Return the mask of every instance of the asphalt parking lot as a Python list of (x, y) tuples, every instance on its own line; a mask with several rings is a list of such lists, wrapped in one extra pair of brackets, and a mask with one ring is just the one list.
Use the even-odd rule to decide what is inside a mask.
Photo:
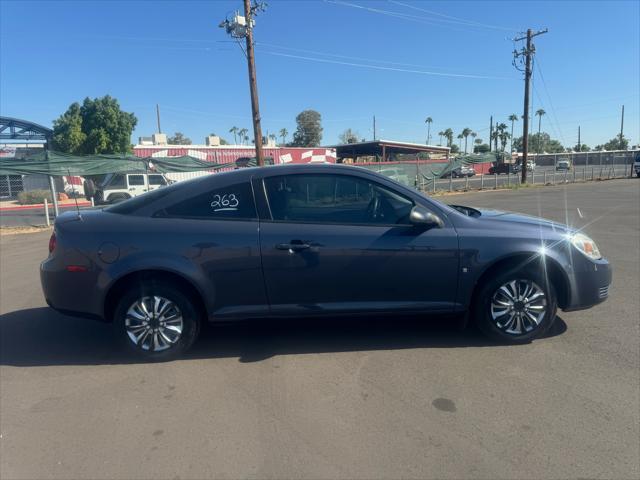
[(563, 314), (548, 337), (523, 346), (494, 346), (472, 330), (460, 332), (448, 322), (420, 318), (282, 322), (209, 327), (186, 359), (162, 364), (139, 363), (113, 349), (109, 325), (62, 316), (47, 308), (39, 287), (38, 263), (46, 256), (48, 233), (0, 236), (0, 478), (158, 478), (339, 478), (344, 479), (405, 478), (640, 478), (640, 180), (632, 179), (551, 187), (442, 196), (446, 202), (519, 211), (582, 226), (613, 264), (614, 278), (609, 301), (591, 310)]

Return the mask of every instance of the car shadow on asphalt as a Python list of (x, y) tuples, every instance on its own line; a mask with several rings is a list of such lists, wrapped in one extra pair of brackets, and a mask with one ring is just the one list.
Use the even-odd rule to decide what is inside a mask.
[[(313, 319), (257, 320), (227, 324), (205, 325), (199, 338), (182, 360), (226, 358), (237, 357), (240, 362), (257, 362), (279, 355), (428, 348), (477, 348), (502, 346), (488, 340), (473, 328), (459, 329), (460, 320), (456, 318), (402, 316), (384, 317)], [(45, 307), (10, 312), (0, 316), (0, 365), (19, 366), (86, 365), (146, 363), (117, 347), (111, 324), (65, 316)], [(553, 327), (545, 336), (551, 337), (563, 334), (568, 329), (566, 324), (559, 316)]]

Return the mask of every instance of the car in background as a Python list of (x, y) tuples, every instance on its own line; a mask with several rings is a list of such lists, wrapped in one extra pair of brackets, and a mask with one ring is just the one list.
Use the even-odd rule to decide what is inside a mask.
[(468, 165), (460, 165), (447, 172), (443, 173), (440, 178), (447, 178), (451, 177), (455, 178), (462, 177), (473, 177), (476, 173), (473, 167)]
[(556, 165), (556, 171), (569, 171), (571, 168), (571, 164), (569, 160), (559, 160)]
[(160, 173), (116, 173), (106, 175), (103, 180), (99, 185), (95, 185), (95, 183), (86, 181), (84, 185), (85, 196), (90, 200), (93, 196), (95, 204), (114, 204), (143, 194), (165, 186), (172, 182)]
[(633, 167), (637, 177), (640, 177), (640, 153), (637, 153), (635, 157)]
[(488, 173), (492, 175), (495, 174), (515, 174), (520, 172), (522, 168), (520, 164), (516, 163), (493, 162), (491, 167), (489, 169)]
[(488, 336), (503, 343), (526, 343), (540, 337), (552, 327), (558, 308), (566, 311), (590, 308), (608, 298), (612, 272), (593, 240), (569, 226), (522, 214), (446, 205), (369, 170), (339, 165), (287, 165), (264, 168), (244, 168), (179, 182), (107, 208), (64, 213), (56, 218), (47, 258), (39, 268), (46, 303), (61, 312), (112, 322), (121, 343), (148, 360), (168, 360), (185, 352), (195, 340), (202, 323), (276, 317), (302, 318), (365, 315), (433, 314), (466, 315)]
[(399, 168), (384, 168), (376, 171), (378, 173), (387, 177), (395, 181), (404, 185), (410, 185), (409, 175), (403, 169)]

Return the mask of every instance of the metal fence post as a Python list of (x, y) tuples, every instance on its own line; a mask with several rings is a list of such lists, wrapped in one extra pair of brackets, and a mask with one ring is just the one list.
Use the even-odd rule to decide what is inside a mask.
[(483, 190), (484, 186), (484, 174), (480, 176), (481, 180), (480, 190)]
[(58, 203), (56, 190), (55, 186), (55, 182), (53, 176), (49, 176), (50, 189), (51, 189), (53, 205), (54, 205), (54, 211), (55, 217), (58, 217), (59, 213)]
[(544, 171), (543, 184), (546, 185), (547, 183), (547, 172), (545, 169)]
[(591, 175), (591, 181), (595, 180), (594, 179), (594, 168), (596, 167), (592, 166)]
[(433, 181), (433, 193), (437, 192), (436, 191), (436, 180), (437, 180), (434, 174)]
[(494, 174), (495, 184), (495, 188), (497, 191), (498, 185), (498, 174)]
[(574, 166), (573, 173), (573, 183), (577, 182), (576, 181), (576, 170)]
[(510, 187), (511, 183), (510, 181), (511, 175), (510, 171), (509, 173), (508, 171), (507, 176), (508, 180), (507, 184), (508, 182), (508, 187)]
[(465, 190), (468, 190), (469, 188), (469, 176), (466, 176), (465, 186)]
[(451, 174), (449, 178), (449, 192), (453, 191), (452, 190), (452, 186), (453, 174)]
[(587, 181), (586, 180), (586, 165), (583, 169), (583, 182)]
[(50, 221), (49, 210), (48, 201), (45, 197), (44, 200), (44, 205), (46, 224), (48, 228), (50, 225)]
[(95, 207), (95, 203), (93, 195), (91, 198), (91, 206), (94, 207)]

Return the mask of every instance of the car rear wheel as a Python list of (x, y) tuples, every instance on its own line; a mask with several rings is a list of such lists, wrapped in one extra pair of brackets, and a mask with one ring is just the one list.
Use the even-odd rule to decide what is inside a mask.
[(199, 333), (200, 317), (189, 296), (170, 284), (149, 282), (126, 291), (118, 303), (115, 313), (114, 321), (117, 335), (126, 348), (139, 356), (149, 360), (162, 361), (170, 360), (180, 356), (190, 348)]
[(527, 343), (545, 333), (555, 321), (557, 309), (557, 303), (555, 291), (550, 282), (541, 275), (527, 271), (510, 272), (490, 278), (480, 289), (475, 298), (474, 315), (476, 323), (480, 330), (492, 339), (511, 344)]

